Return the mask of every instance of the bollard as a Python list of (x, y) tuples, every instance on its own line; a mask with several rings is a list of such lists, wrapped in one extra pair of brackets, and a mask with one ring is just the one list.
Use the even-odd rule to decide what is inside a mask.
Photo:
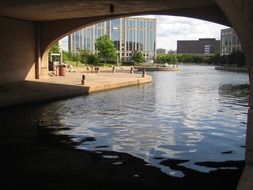
[(115, 73), (115, 67), (113, 67), (112, 72), (113, 73)]
[(82, 75), (82, 77), (81, 84), (84, 85), (85, 85), (85, 75)]
[(143, 79), (146, 75), (145, 69), (143, 69), (142, 75)]
[(132, 74), (134, 74), (134, 71), (132, 66), (130, 72)]

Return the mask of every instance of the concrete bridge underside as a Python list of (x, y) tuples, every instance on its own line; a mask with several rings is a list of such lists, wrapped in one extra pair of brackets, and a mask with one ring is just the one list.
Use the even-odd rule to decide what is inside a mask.
[(126, 16), (152, 14), (183, 16), (197, 18), (222, 24), (234, 27), (241, 41), (249, 69), (250, 87), (250, 93), (247, 134), (246, 151), (246, 166), (238, 186), (238, 190), (247, 190), (253, 188), (253, 104), (253, 78), (252, 74), (253, 70), (253, 0), (154, 0), (132, 0), (130, 1), (116, 0), (107, 1), (103, 0), (42, 0), (0, 0), (0, 7), (0, 83), (6, 83), (14, 81), (22, 81), (26, 79), (42, 78), (47, 75), (48, 69), (48, 52), (53, 43), (68, 34), (85, 26), (107, 19)]

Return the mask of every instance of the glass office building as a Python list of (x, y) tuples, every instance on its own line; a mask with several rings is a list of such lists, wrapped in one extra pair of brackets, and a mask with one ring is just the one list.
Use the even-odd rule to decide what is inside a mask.
[(242, 51), (242, 49), (240, 41), (234, 29), (232, 28), (228, 28), (226, 29), (222, 29), (221, 32), (221, 55), (228, 55), (235, 51)]
[(117, 50), (119, 60), (131, 61), (131, 57), (134, 51), (139, 51), (143, 52), (146, 62), (154, 59), (156, 47), (156, 19), (137, 17), (129, 17), (127, 18), (121, 18), (115, 19), (108, 21), (102, 22), (82, 29), (69, 35), (69, 50), (74, 52), (79, 51), (83, 49), (87, 49), (96, 54), (95, 43), (96, 39), (103, 35), (108, 34), (114, 43)]

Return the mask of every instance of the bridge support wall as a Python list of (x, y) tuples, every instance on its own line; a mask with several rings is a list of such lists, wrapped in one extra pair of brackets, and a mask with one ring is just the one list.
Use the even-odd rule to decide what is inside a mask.
[(239, 190), (246, 190), (253, 189), (253, 34), (253, 4), (252, 0), (215, 0), (228, 19), (236, 31), (240, 39), (245, 55), (249, 71), (250, 92), (248, 117), (246, 139), (246, 147), (245, 158), (246, 164), (244, 170), (237, 188)]
[(6, 83), (16, 81), (22, 81), (26, 79), (34, 79), (35, 77), (35, 30), (34, 23), (20, 20), (6, 18), (4, 17), (0, 17), (0, 83)]

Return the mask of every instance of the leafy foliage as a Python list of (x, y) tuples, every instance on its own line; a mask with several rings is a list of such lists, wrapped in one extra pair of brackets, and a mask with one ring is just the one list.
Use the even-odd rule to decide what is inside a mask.
[(235, 51), (231, 53), (228, 57), (228, 63), (231, 64), (237, 64), (237, 66), (241, 67), (246, 65), (245, 57), (244, 56), (243, 52), (239, 51)]
[(80, 63), (81, 58), (80, 53), (75, 52), (75, 53), (72, 54), (72, 59), (75, 63), (76, 61), (76, 66), (78, 66), (79, 61)]
[(59, 44), (58, 42), (54, 44), (50, 50), (50, 54), (53, 53), (60, 53), (60, 49)]
[(105, 63), (109, 61), (110, 62), (115, 62), (117, 58), (116, 49), (113, 42), (110, 38), (109, 35), (105, 35), (96, 39), (95, 46), (98, 51), (98, 55), (101, 61)]
[(87, 54), (86, 61), (87, 59), (87, 64), (94, 65), (96, 65), (94, 66), (98, 65), (99, 61), (99, 59), (97, 55), (89, 54), (88, 56)]
[(71, 62), (75, 62), (75, 66), (78, 66), (80, 62), (82, 64), (98, 65), (99, 63), (99, 59), (97, 55), (93, 55), (89, 50), (85, 49), (80, 52), (67, 52), (63, 51), (63, 62), (66, 63)]
[(203, 56), (184, 54), (177, 55), (175, 54), (158, 54), (156, 57), (155, 62), (160, 63), (164, 63), (175, 64), (176, 62), (189, 63), (196, 63), (200, 64), (202, 63), (215, 64), (215, 65), (219, 64), (224, 65), (224, 64), (231, 65), (236, 65), (240, 67), (242, 67), (246, 65), (245, 59), (244, 57), (244, 53), (240, 51), (235, 51), (230, 54), (231, 55), (226, 55), (220, 56), (220, 54), (218, 53), (213, 54), (215, 55), (209, 56)]
[(84, 50), (81, 50), (80, 55), (80, 62), (84, 64), (87, 63), (87, 57), (92, 53), (88, 50), (86, 49), (82, 49)]
[(158, 54), (156, 57), (155, 61), (158, 63), (164, 63), (175, 64), (177, 61), (178, 60), (177, 55), (173, 54)]
[(49, 57), (50, 58), (53, 53), (60, 53), (60, 48), (58, 42), (54, 44), (50, 50), (48, 55)]
[(145, 61), (145, 59), (142, 52), (138, 51), (137, 51), (133, 53), (132, 58), (133, 62), (138, 65), (139, 65)]

